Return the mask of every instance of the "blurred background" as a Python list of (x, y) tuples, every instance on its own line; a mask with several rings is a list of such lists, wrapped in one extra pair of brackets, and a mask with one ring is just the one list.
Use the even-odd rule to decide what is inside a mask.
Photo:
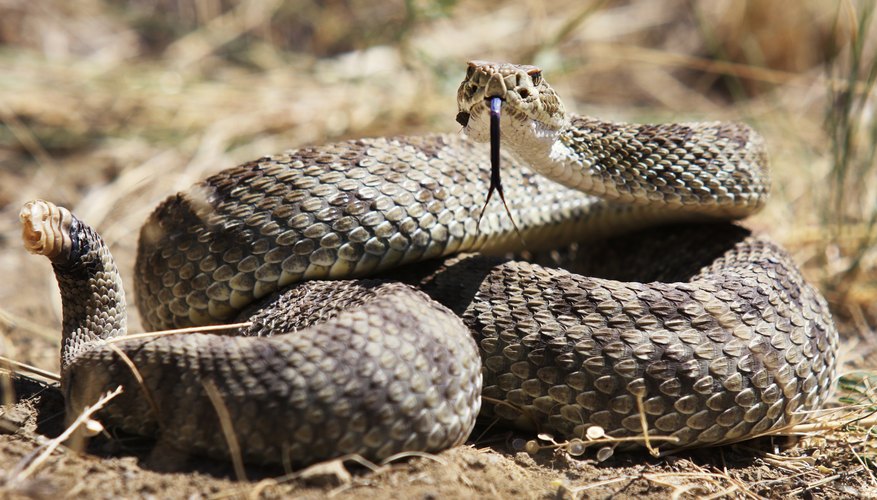
[(828, 298), (850, 346), (867, 340), (877, 324), (877, 276), (874, 245), (877, 216), (877, 125), (874, 83), (877, 76), (877, 32), (873, 1), (835, 0), (507, 0), (270, 0), (237, 2), (226, 0), (76, 0), (0, 0), (0, 277), (0, 354), (56, 371), (61, 306), (47, 261), (27, 256), (20, 244), (17, 213), (24, 200), (41, 197), (67, 206), (101, 231), (115, 252), (131, 294), (131, 270), (139, 227), (159, 200), (220, 169), (289, 148), (364, 136), (456, 132), (454, 95), (470, 58), (539, 64), (570, 110), (609, 119), (632, 121), (743, 120), (766, 135), (773, 165), (773, 197), (766, 210), (746, 223), (784, 244)]

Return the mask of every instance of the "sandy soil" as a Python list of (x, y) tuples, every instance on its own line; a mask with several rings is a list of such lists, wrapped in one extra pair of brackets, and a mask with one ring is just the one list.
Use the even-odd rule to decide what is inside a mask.
[[(599, 464), (593, 458), (575, 458), (560, 449), (545, 448), (532, 455), (521, 449), (534, 436), (477, 428), (468, 444), (436, 455), (405, 457), (382, 466), (352, 460), (327, 462), (293, 473), (276, 469), (246, 468), (245, 479), (239, 481), (230, 465), (194, 457), (169, 457), (151, 452), (151, 441), (128, 436), (99, 436), (91, 441), (86, 452), (78, 453), (63, 448), (48, 456), (33, 476), (26, 470), (46, 443), (62, 431), (63, 399), (55, 390), (20, 379), (15, 385), (21, 402), (5, 408), (0, 424), (0, 469), (4, 470), (2, 493), (11, 497), (73, 497), (114, 498), (127, 497), (224, 498), (228, 497), (377, 498), (650, 498), (723, 496), (776, 497), (791, 495), (843, 498), (873, 493), (860, 474), (852, 473), (858, 465), (841, 455), (827, 453), (824, 446), (801, 445), (774, 455), (771, 447), (787, 444), (786, 440), (765, 440), (657, 459), (644, 454), (624, 454)], [(832, 480), (827, 488), (816, 484), (828, 467), (843, 477)]]

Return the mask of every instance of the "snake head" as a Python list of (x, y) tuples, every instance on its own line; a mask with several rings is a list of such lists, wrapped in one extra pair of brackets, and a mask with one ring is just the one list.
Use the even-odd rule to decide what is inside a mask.
[(460, 85), (457, 95), (458, 105), (457, 121), (462, 125), (467, 135), (479, 142), (486, 142), (489, 138), (489, 99), (497, 97), (503, 101), (503, 121), (502, 128), (504, 141), (509, 141), (512, 146), (526, 140), (522, 133), (535, 134), (540, 137), (558, 131), (566, 125), (568, 120), (562, 103), (551, 86), (543, 78), (541, 69), (537, 66), (481, 61), (469, 61), (465, 79)]

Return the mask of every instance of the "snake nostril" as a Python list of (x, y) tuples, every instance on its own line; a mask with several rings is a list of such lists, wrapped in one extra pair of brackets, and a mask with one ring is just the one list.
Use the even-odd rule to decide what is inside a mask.
[(525, 87), (518, 89), (518, 93), (521, 98), (525, 99), (529, 97), (530, 95), (530, 91)]
[(464, 127), (468, 124), (470, 118), (470, 114), (467, 112), (459, 112), (456, 116), (456, 121), (461, 125)]

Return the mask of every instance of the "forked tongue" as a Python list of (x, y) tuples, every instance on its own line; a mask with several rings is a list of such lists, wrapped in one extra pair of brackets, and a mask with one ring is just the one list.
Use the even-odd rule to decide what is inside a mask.
[(506, 212), (509, 217), (516, 232), (520, 238), (523, 245), (526, 246), (523, 236), (518, 228), (505, 200), (503, 188), (501, 183), (500, 164), (500, 124), (502, 100), (498, 97), (493, 97), (489, 99), (490, 118), (490, 150), (491, 172), (488, 194), (483, 208), (479, 216), (478, 224), (480, 227), (480, 221), (486, 210), (494, 190), (498, 193)]

